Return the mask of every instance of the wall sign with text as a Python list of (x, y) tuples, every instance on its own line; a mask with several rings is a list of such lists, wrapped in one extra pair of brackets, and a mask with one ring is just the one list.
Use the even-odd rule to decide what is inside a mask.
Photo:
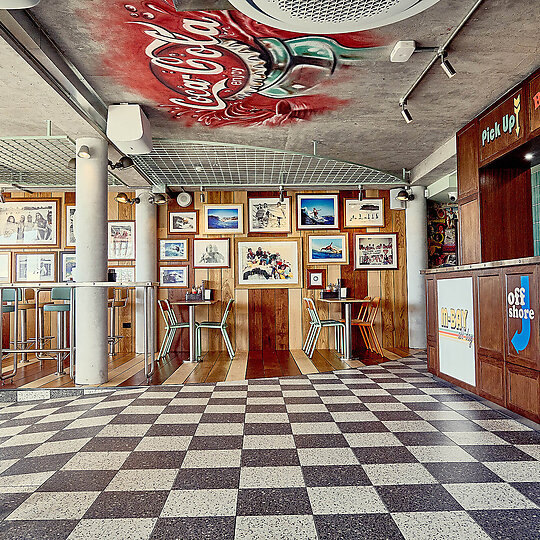
[(471, 385), (475, 386), (476, 382), (475, 373), (475, 347), (473, 297), (473, 285), (472, 278), (441, 279), (437, 281), (439, 326), (438, 331), (440, 372)]

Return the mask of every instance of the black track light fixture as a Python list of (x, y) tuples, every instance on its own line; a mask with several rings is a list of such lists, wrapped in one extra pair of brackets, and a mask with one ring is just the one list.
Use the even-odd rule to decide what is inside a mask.
[(411, 123), (413, 120), (412, 116), (408, 110), (407, 107), (407, 102), (405, 101), (401, 103), (401, 113), (404, 119), (407, 124)]
[(440, 55), (441, 59), (441, 67), (445, 73), (448, 77), (449, 78), (453, 78), (456, 74), (456, 72), (454, 68), (448, 59), (446, 53), (443, 53)]

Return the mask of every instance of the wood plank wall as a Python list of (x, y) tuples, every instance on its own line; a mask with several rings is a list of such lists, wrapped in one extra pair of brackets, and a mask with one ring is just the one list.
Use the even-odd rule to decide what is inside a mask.
[[(345, 232), (349, 234), (349, 265), (308, 265), (304, 263), (304, 286), (306, 277), (306, 268), (324, 268), (327, 272), (327, 282), (334, 283), (341, 278), (354, 297), (381, 296), (381, 311), (377, 319), (376, 328), (383, 346), (388, 349), (403, 349), (408, 347), (405, 212), (389, 209), (389, 191), (368, 190), (367, 197), (385, 199), (385, 226), (380, 228), (362, 229), (344, 229), (340, 222), (340, 231), (296, 231), (296, 206), (295, 193), (291, 192), (292, 233), (276, 235), (285, 238), (302, 238), (304, 261), (307, 261), (307, 238), (309, 234), (319, 234)], [(234, 349), (256, 351), (296, 349), (300, 348), (308, 326), (308, 317), (302, 305), (302, 297), (319, 298), (319, 291), (304, 289), (235, 289), (235, 278), (233, 267), (224, 269), (194, 269), (189, 262), (189, 285), (200, 284), (201, 280), (207, 280), (219, 302), (209, 307), (196, 307), (196, 320), (219, 320), (229, 298), (234, 297), (233, 311), (229, 317), (229, 332)], [(398, 236), (398, 258), (399, 268), (395, 270), (354, 271), (354, 234), (365, 232), (396, 232)], [(244, 235), (228, 235), (231, 239), (231, 262), (234, 267), (234, 237), (259, 236), (247, 232), (247, 204), (249, 196), (279, 196), (278, 192), (257, 192), (252, 194), (244, 191), (226, 192), (205, 192), (207, 203), (240, 203), (244, 205)], [(192, 206), (180, 210), (175, 201), (170, 201), (168, 210), (166, 206), (158, 208), (158, 238), (189, 238), (189, 259), (193, 258), (193, 238), (213, 237), (210, 235), (176, 235), (167, 233), (168, 211), (195, 210), (199, 211), (199, 232), (201, 228), (203, 204), (196, 192)], [(203, 351), (226, 350), (219, 331), (203, 331)], [(317, 302), (321, 318), (340, 318), (339, 307)], [(167, 298), (172, 302), (185, 298), (186, 289), (160, 289), (159, 298)], [(173, 350), (188, 351), (188, 331), (182, 330), (173, 344)], [(333, 334), (323, 330), (318, 344), (320, 348), (334, 348)], [(339, 195), (340, 217), (345, 198), (357, 198), (357, 191), (342, 191)], [(363, 345), (359, 331), (353, 330), (353, 349), (361, 350)], [(187, 320), (187, 308), (180, 308), (179, 315), (180, 320)], [(163, 337), (163, 328), (160, 320), (159, 339)], [(164, 266), (174, 264), (163, 262)]]
[[(75, 192), (41, 192), (30, 194), (23, 192), (14, 192), (9, 194), (4, 194), (5, 198), (26, 198), (30, 199), (41, 198), (60, 198), (60, 205), (58, 218), (60, 223), (58, 247), (51, 248), (46, 246), (29, 248), (17, 247), (0, 251), (12, 251), (12, 268), (14, 264), (14, 257), (13, 253), (42, 251), (48, 253), (54, 252), (56, 256), (56, 279), (60, 279), (61, 251), (75, 251), (66, 247), (66, 209), (66, 205), (75, 205)], [(119, 321), (116, 333), (122, 336), (116, 348), (118, 353), (125, 353), (134, 351), (134, 333), (135, 309), (132, 292), (130, 292), (129, 299), (126, 307), (118, 310), (118, 317)], [(108, 208), (109, 220), (123, 220), (130, 221), (135, 219), (135, 210), (134, 206), (119, 203), (114, 200), (116, 193), (109, 193), (108, 202)], [(54, 315), (45, 317), (45, 335), (56, 336), (57, 317)], [(28, 337), (35, 337), (35, 310), (28, 310), (27, 319)], [(134, 261), (109, 261), (109, 266), (113, 267), (128, 266), (134, 266)], [(40, 295), (40, 301), (48, 299), (46, 294)], [(12, 279), (16, 278), (13, 270), (12, 270)], [(130, 198), (134, 196), (133, 192), (129, 194)]]

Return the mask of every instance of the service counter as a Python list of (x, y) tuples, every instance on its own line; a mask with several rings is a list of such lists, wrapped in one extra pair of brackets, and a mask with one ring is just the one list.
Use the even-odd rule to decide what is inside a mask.
[(427, 306), (427, 343), (428, 369), (437, 376), (518, 413), (535, 421), (540, 422), (540, 257), (525, 258), (444, 268), (425, 271)]

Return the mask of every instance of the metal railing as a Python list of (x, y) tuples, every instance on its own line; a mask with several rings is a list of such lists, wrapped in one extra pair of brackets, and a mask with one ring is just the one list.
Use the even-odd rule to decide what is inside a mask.
[[(4, 290), (11, 290), (15, 292), (12, 304), (14, 309), (13, 342), (13, 347), (3, 348), (3, 321), (0, 322), (0, 367), (5, 355), (13, 354), (13, 368), (10, 373), (2, 374), (0, 368), (0, 380), (12, 379), (16, 375), (18, 368), (18, 357), (23, 354), (34, 353), (38, 359), (43, 359), (43, 355), (58, 354), (69, 355), (69, 375), (73, 380), (75, 376), (76, 362), (76, 292), (77, 288), (120, 288), (143, 289), (144, 325), (144, 373), (148, 379), (155, 373), (156, 294), (157, 282), (48, 282), (46, 283), (8, 283), (0, 284), (0, 296), (3, 316), (4, 299)], [(69, 346), (65, 347), (48, 348), (44, 347), (46, 339), (40, 328), (44, 315), (41, 311), (39, 300), (40, 293), (48, 291), (54, 288), (70, 288), (70, 313)], [(24, 291), (33, 288), (36, 308), (35, 327), (35, 335), (33, 339), (26, 341), (33, 341), (35, 346), (29, 349), (26, 342), (24, 349), (19, 347), (19, 291), (22, 291), (21, 298), (25, 298)], [(61, 330), (57, 328), (57, 333)]]

